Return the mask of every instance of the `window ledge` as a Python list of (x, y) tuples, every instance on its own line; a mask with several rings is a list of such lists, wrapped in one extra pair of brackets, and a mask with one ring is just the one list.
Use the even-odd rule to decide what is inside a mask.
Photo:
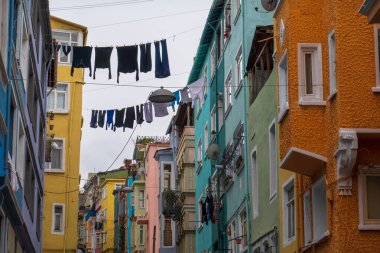
[(241, 79), (238, 85), (234, 95), (235, 97), (236, 98), (239, 94), (242, 88), (243, 79)]
[(305, 100), (307, 101), (303, 100), (300, 100), (299, 103), (299, 105), (306, 106), (325, 106), (326, 104), (326, 102), (324, 101), (316, 101), (308, 100), (310, 101)]
[(337, 94), (337, 90), (336, 89), (333, 93), (332, 92), (328, 98), (329, 101), (331, 101), (335, 98)]
[(372, 87), (372, 92), (375, 93), (380, 93), (380, 86), (376, 86), (378, 87)]
[(308, 244), (304, 247), (302, 248), (302, 252), (304, 252), (311, 248), (311, 247), (320, 243), (328, 239), (330, 235), (329, 231), (326, 231), (323, 236), (319, 239), (318, 240), (314, 240)]
[(284, 240), (283, 245), (283, 247), (287, 247), (288, 246), (292, 243), (296, 241), (296, 236), (293, 236), (293, 237), (286, 240)]
[(55, 169), (45, 169), (44, 172), (51, 173), (58, 173), (62, 174), (65, 173), (65, 170), (59, 169), (61, 170)]
[(277, 192), (275, 192), (275, 193), (271, 195), (269, 201), (270, 199), (270, 204), (272, 204), (277, 197)]
[(359, 224), (358, 229), (362, 231), (369, 230), (380, 230), (380, 223), (378, 224)]
[(287, 114), (289, 110), (289, 106), (288, 104), (283, 108), (281, 108), (279, 113), (278, 116), (278, 122), (281, 122)]
[(202, 168), (202, 162), (198, 161), (198, 164), (196, 172), (199, 176), (199, 174)]
[(229, 104), (225, 112), (224, 118), (226, 121), (227, 116), (228, 118), (229, 112), (230, 112), (232, 108), (232, 104)]
[(69, 114), (69, 110), (48, 110), (46, 111), (51, 112), (57, 114)]

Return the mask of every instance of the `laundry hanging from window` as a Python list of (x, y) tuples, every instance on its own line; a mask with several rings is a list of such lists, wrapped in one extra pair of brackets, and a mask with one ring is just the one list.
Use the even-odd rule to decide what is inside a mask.
[[(71, 51), (71, 46), (69, 45), (62, 45), (62, 50), (65, 56), (69, 56), (68, 55)], [(59, 50), (58, 48), (57, 52)]]
[(71, 69), (71, 76), (73, 76), (74, 72), (74, 68), (89, 68), (90, 73), (89, 74), (90, 78), (92, 75), (91, 57), (92, 53), (92, 47), (85, 46), (87, 47), (73, 47), (73, 59)]
[(113, 78), (112, 77), (111, 72), (111, 65), (110, 60), (113, 49), (113, 47), (96, 47), (95, 50), (95, 57), (94, 72), (93, 79), (95, 79), (96, 71), (97, 68), (104, 69), (108, 69), (109, 73), (109, 79)]
[(206, 79), (207, 78), (203, 77), (194, 82), (189, 85), (188, 85), (190, 96), (191, 94), (192, 102), (192, 106), (193, 108), (196, 100), (197, 99), (199, 99), (201, 105), (202, 104), (204, 103), (204, 91), (206, 83)]
[(118, 66), (117, 71), (117, 83), (119, 83), (119, 79), (120, 73), (131, 73), (136, 72), (136, 81), (140, 80), (139, 79), (138, 57), (138, 47), (139, 46), (135, 45), (133, 46), (129, 46), (117, 47)]

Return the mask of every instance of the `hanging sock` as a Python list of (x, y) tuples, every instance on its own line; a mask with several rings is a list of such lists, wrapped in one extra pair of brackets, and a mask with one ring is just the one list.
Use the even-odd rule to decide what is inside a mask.
[(111, 130), (114, 126), (114, 123), (113, 118), (115, 110), (107, 110), (107, 116), (106, 129), (107, 131), (108, 127), (111, 127)]
[(98, 110), (92, 110), (91, 115), (90, 127), (93, 128), (97, 128), (98, 112)]
[(69, 56), (68, 55), (71, 51), (71, 46), (69, 45), (62, 45), (62, 50), (65, 56)]
[(194, 107), (195, 101), (197, 99), (199, 99), (201, 104), (205, 103), (204, 102), (204, 90), (206, 81), (205, 77), (203, 77), (201, 78), (189, 85), (188, 86), (189, 90), (192, 100), (192, 107)]
[(115, 110), (115, 122), (113, 130), (114, 130), (115, 132), (116, 128), (120, 128), (123, 127), (125, 111), (125, 108), (120, 110)]
[(188, 89), (189, 91), (188, 87), (183, 88), (181, 91), (180, 89), (181, 102), (184, 103), (188, 103), (192, 101), (190, 97), (189, 96)]
[(167, 106), (167, 104), (165, 103), (153, 103), (155, 113), (155, 117), (163, 117), (168, 115)]
[(117, 83), (119, 83), (119, 79), (120, 73), (131, 73), (136, 72), (136, 81), (140, 80), (139, 79), (138, 57), (138, 47), (136, 44), (135, 46), (131, 46), (117, 47), (118, 64), (117, 73)]
[(136, 106), (136, 120), (137, 124), (141, 124), (140, 125), (144, 122), (144, 118), (143, 116), (144, 112), (143, 108), (143, 104), (139, 105), (141, 106), (137, 105)]
[(99, 110), (98, 113), (98, 126), (102, 128), (104, 127), (105, 119), (106, 111), (104, 110)]
[[(169, 76), (170, 76), (170, 72), (168, 56), (166, 41), (166, 39), (163, 40), (154, 42), (155, 48), (155, 77), (158, 78), (165, 78)], [(161, 60), (160, 47), (160, 43), (161, 41), (162, 53), (162, 58)]]
[(133, 129), (134, 121), (136, 117), (135, 116), (135, 111), (134, 107), (129, 107), (127, 108), (126, 109), (126, 113), (124, 122), (123, 126), (123, 130), (124, 132), (126, 127), (127, 128)]
[(91, 59), (92, 51), (92, 47), (85, 46), (87, 47), (73, 47), (73, 57), (71, 69), (71, 76), (73, 76), (74, 72), (74, 68), (89, 68), (90, 72), (89, 74), (90, 78), (92, 74)]
[(146, 73), (151, 71), (152, 67), (151, 50), (151, 43), (146, 43), (148, 44), (141, 44), (140, 47), (140, 72)]
[(173, 94), (175, 98), (175, 99), (172, 103), (172, 104), (173, 109), (176, 103), (178, 105), (180, 100), (180, 96), (179, 91), (178, 89), (177, 91), (173, 92)]
[(58, 52), (61, 48), (61, 44), (54, 43), (53, 45), (55, 53), (56, 52)]
[(150, 102), (146, 102), (144, 105), (144, 110), (145, 120), (147, 123), (151, 123), (153, 120), (153, 112), (152, 103)]
[(108, 69), (109, 71), (109, 79), (111, 79), (112, 78), (111, 73), (111, 65), (110, 60), (113, 48), (114, 47), (96, 47), (95, 50), (95, 59), (94, 74), (93, 79), (95, 79), (95, 75), (96, 71), (97, 68), (104, 69)]

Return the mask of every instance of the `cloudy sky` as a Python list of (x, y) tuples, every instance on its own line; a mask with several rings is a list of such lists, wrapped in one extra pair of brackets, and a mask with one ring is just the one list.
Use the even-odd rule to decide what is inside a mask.
[[(127, 84), (146, 85), (158, 87), (165, 86), (181, 87), (185, 86), (188, 78), (212, 0), (131, 0), (125, 1), (117, 0), (50, 0), (51, 14), (88, 27), (88, 45), (97, 46), (115, 46), (139, 44), (167, 38), (170, 68), (172, 76), (164, 79), (154, 79), (154, 72), (146, 73), (140, 73), (140, 81), (136, 82), (134, 74), (120, 74), (120, 84)], [(111, 64), (113, 79), (108, 80), (108, 70), (97, 70), (96, 81), (89, 77), (86, 71), (86, 84), (83, 90), (83, 111), (84, 121), (81, 145), (81, 160), (80, 169), (82, 178), (86, 179), (88, 172), (97, 172), (107, 169), (121, 151), (133, 131), (127, 128), (124, 133), (121, 128), (114, 132), (100, 128), (94, 129), (89, 127), (91, 109), (111, 109), (128, 107), (145, 102), (150, 92), (155, 89), (139, 87), (116, 86), (116, 68), (117, 70), (116, 51), (114, 48)], [(135, 140), (137, 135), (164, 136), (171, 116), (163, 118), (155, 118), (151, 124), (145, 123), (137, 127), (132, 139), (114, 164), (111, 169), (121, 166), (124, 158), (131, 158)], [(69, 7), (89, 4), (91, 8), (82, 8), (66, 10), (61, 7)], [(113, 5), (100, 8), (94, 8), (95, 4), (105, 4)], [(110, 86), (90, 84), (90, 83), (105, 84), (115, 84)], [(152, 55), (154, 55), (154, 49), (152, 43)], [(154, 56), (153, 58), (153, 72), (154, 70)], [(175, 91), (177, 89), (173, 88), (169, 90)]]

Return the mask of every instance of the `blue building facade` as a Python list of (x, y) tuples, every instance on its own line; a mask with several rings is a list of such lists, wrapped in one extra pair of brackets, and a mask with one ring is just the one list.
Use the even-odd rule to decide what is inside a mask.
[[(196, 209), (198, 222), (196, 236), (196, 252), (251, 252), (249, 245), (251, 238), (250, 231), (252, 212), (249, 185), (249, 154), (247, 146), (248, 140), (248, 125), (247, 121), (248, 113), (249, 85), (245, 69), (248, 59), (253, 37), (256, 27), (273, 23), (271, 14), (264, 11), (260, 1), (256, 0), (239, 1), (223, 0), (214, 0), (202, 36), (192, 70), (188, 82), (189, 88), (193, 82), (203, 77), (207, 78), (204, 91), (205, 99), (203, 104), (197, 101), (194, 108), (195, 126), (196, 168)], [(207, 148), (212, 143), (217, 143), (220, 149), (220, 154), (216, 161), (211, 161), (207, 156)], [(202, 206), (206, 202), (207, 224), (202, 217)], [(212, 199), (214, 208), (209, 216), (210, 197)]]
[(1, 22), (0, 51), (0, 136), (0, 251), (5, 250), (21, 252), (41, 252), (41, 243), (42, 239), (41, 226), (43, 214), (43, 172), (45, 160), (45, 126), (46, 104), (46, 89), (49, 78), (49, 73), (53, 52), (51, 33), (49, 7), (48, 1), (26, 0), (22, 1), (0, 1)]

